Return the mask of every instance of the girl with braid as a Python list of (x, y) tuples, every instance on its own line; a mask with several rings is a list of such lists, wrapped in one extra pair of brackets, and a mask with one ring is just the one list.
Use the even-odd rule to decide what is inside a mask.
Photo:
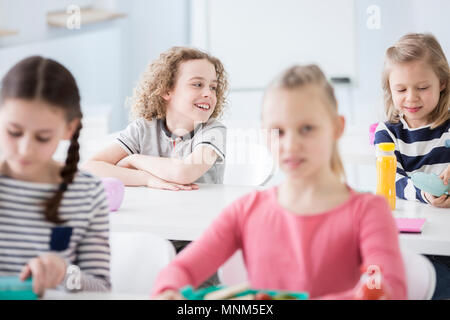
[[(82, 117), (79, 92), (75, 79), (69, 71), (56, 61), (36, 56), (25, 59), (16, 64), (2, 79), (0, 93), (0, 276), (19, 276), (22, 281), (32, 276), (34, 292), (41, 296), (48, 287), (75, 291), (106, 291), (110, 290), (109, 269), (110, 254), (109, 243), (109, 212), (106, 197), (101, 181), (86, 173), (78, 171), (79, 151), (78, 138), (82, 127), (81, 122)], [(65, 165), (54, 161), (53, 155), (61, 140), (71, 140)]]

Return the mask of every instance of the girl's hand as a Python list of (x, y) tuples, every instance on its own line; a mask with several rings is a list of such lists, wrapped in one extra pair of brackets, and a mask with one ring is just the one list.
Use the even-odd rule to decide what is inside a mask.
[(147, 182), (147, 187), (152, 188), (159, 189), (176, 191), (183, 190), (197, 190), (199, 189), (198, 185), (194, 184), (191, 184), (185, 185), (169, 182), (154, 176), (150, 174), (150, 176)]
[(160, 294), (155, 297), (155, 300), (185, 300), (183, 296), (177, 291), (173, 290), (165, 290)]
[(432, 205), (436, 207), (443, 208), (450, 208), (450, 198), (449, 196), (445, 194), (439, 197), (436, 197), (428, 193), (424, 192), (424, 194), (426, 198), (430, 203)]
[(66, 274), (66, 262), (60, 257), (55, 254), (48, 253), (32, 259), (23, 267), (19, 277), (21, 281), (23, 281), (32, 275), (33, 281), (33, 292), (40, 296), (44, 294), (45, 290), (49, 288), (55, 288), (63, 282)]
[(448, 185), (448, 181), (450, 178), (450, 165), (448, 165), (448, 167), (443, 171), (439, 177), (443, 180), (444, 185)]

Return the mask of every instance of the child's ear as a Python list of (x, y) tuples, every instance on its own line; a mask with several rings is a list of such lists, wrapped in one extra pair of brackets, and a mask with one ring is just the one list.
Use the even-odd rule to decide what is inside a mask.
[(336, 130), (336, 139), (337, 139), (341, 138), (344, 132), (345, 128), (346, 121), (344, 116), (340, 115), (339, 117), (338, 115)]
[(442, 82), (440, 87), (440, 91), (443, 91), (446, 87), (446, 83), (444, 82)]
[(171, 97), (171, 92), (168, 92), (162, 96), (164, 100), (169, 101)]
[(80, 123), (80, 119), (78, 118), (76, 118), (69, 122), (67, 126), (66, 131), (63, 138), (65, 140), (71, 140)]

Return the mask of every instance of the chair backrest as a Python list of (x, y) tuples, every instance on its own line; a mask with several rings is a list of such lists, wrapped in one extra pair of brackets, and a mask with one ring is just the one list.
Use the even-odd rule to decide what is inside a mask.
[(152, 288), (155, 280), (158, 274), (176, 255), (175, 250), (169, 241), (157, 235), (145, 232), (112, 232), (110, 236), (111, 256), (111, 276), (112, 290), (114, 293), (129, 294), (150, 294)]
[(248, 281), (247, 271), (246, 270), (241, 250), (238, 250), (219, 268), (218, 273), (219, 278), (222, 283), (227, 286), (230, 286), (243, 283)]
[(274, 174), (275, 169), (275, 165), (271, 155), (265, 146), (255, 142), (247, 141), (241, 141), (237, 142), (232, 139), (227, 140), (226, 153), (226, 160), (224, 176), (224, 184), (233, 185), (239, 185), (262, 186), (266, 184)]
[[(432, 298), (436, 284), (436, 274), (433, 266), (431, 262), (423, 256), (404, 248), (402, 248), (401, 252), (405, 267), (407, 286), (407, 298), (410, 300), (429, 300)], [(239, 250), (220, 267), (218, 274), (222, 283), (229, 286), (249, 281), (243, 259), (241, 250)]]
[(413, 252), (403, 247), (401, 251), (404, 263), (407, 281), (407, 292), (409, 300), (429, 300), (432, 298), (436, 285), (436, 272), (431, 262), (422, 255)]
[(375, 124), (371, 124), (369, 128), (369, 142), (372, 146), (374, 143), (375, 137), (375, 133), (378, 126), (378, 123), (373, 123)]
[[(106, 147), (110, 144), (115, 141), (116, 133), (112, 133), (112, 134), (96, 136), (89, 136), (85, 135), (79, 139), (80, 150), (79, 148), (80, 164), (88, 160), (101, 150)], [(70, 141), (64, 140), (59, 143), (58, 147), (53, 156), (53, 159), (56, 161), (64, 162), (67, 156), (67, 152), (70, 145)]]

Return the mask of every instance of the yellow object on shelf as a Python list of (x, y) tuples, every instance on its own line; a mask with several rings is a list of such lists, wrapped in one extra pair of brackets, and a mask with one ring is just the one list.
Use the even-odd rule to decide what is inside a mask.
[(79, 12), (68, 13), (67, 11), (49, 12), (47, 15), (47, 24), (54, 27), (67, 27), (69, 21), (75, 17), (76, 19), (76, 15), (79, 14), (80, 21), (80, 25), (92, 24), (120, 18), (127, 16), (122, 13), (112, 12), (105, 10), (93, 8), (87, 7), (89, 8), (81, 8)]
[(16, 35), (19, 33), (17, 30), (10, 30), (0, 29), (0, 37), (2, 37)]

